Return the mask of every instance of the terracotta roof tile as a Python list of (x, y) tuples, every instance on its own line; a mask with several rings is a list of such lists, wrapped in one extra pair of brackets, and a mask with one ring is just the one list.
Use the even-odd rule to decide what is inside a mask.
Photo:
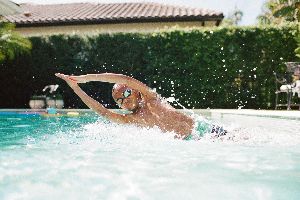
[(21, 14), (5, 16), (7, 20), (14, 23), (18, 26), (28, 26), (68, 24), (90, 24), (130, 22), (142, 22), (165, 21), (203, 21), (210, 20), (219, 21), (223, 19), (223, 13), (205, 9), (191, 8), (180, 6), (176, 6), (154, 3), (110, 3), (106, 4), (84, 3), (72, 3), (70, 4), (54, 4), (50, 5), (30, 4), (22, 4), (20, 5), (26, 14), (27, 15)]

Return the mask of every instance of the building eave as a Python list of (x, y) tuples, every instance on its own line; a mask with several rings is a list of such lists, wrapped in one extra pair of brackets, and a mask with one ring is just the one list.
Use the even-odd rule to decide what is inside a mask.
[(163, 18), (159, 17), (137, 18), (130, 18), (108, 19), (94, 19), (90, 20), (90, 19), (86, 20), (78, 19), (79, 20), (74, 19), (70, 20), (58, 20), (46, 21), (42, 21), (26, 22), (28, 21), (23, 22), (19, 22), (15, 23), (17, 28), (18, 27), (36, 27), (53, 26), (57, 26), (78, 25), (84, 25), (105, 24), (113, 24), (134, 23), (155, 23), (164, 22), (193, 22), (197, 21), (201, 22), (210, 21), (216, 21), (216, 25), (217, 25), (221, 22), (224, 17), (222, 14), (222, 16), (214, 17), (196, 17), (192, 16), (182, 17), (172, 17), (168, 18), (168, 17)]

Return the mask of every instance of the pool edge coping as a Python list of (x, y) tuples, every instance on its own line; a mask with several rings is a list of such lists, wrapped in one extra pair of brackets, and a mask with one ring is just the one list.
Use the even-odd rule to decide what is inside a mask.
[[(188, 111), (192, 111), (198, 114), (226, 114), (241, 115), (269, 117), (274, 117), (291, 118), (295, 118), (300, 119), (300, 111), (298, 110), (288, 110), (290, 111), (284, 110), (265, 110), (245, 109), (188, 109)], [(0, 112), (26, 112), (30, 113), (35, 112), (45, 112), (45, 109), (28, 109), (24, 108), (26, 109), (0, 109)], [(57, 109), (59, 113), (60, 112), (95, 112), (90, 109)], [(181, 109), (177, 109), (181, 111), (183, 110)], [(118, 110), (116, 109), (110, 109), (113, 110)]]

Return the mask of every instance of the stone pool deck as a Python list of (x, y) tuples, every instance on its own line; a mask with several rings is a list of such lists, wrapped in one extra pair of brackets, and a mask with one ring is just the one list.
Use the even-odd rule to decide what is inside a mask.
[[(264, 117), (271, 117), (284, 118), (299, 119), (300, 121), (300, 111), (298, 110), (289, 110), (291, 111), (283, 110), (264, 110), (244, 109), (193, 109), (195, 110), (191, 110), (197, 114), (202, 114), (207, 116), (218, 115), (228, 114), (235, 115), (259, 116)], [(46, 110), (44, 109), (0, 109), (0, 115), (2, 111), (3, 112), (23, 112), (21, 113), (28, 112), (43, 112)], [(58, 112), (64, 112), (62, 113), (71, 112), (93, 112), (92, 110), (88, 109), (58, 109)]]

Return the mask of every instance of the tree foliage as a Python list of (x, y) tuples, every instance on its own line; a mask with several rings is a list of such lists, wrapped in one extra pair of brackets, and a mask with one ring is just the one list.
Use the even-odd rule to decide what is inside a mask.
[(7, 59), (8, 59), (12, 60), (15, 56), (22, 53), (29, 52), (31, 48), (31, 42), (27, 39), (21, 36), (17, 33), (14, 31), (15, 27), (15, 25), (10, 23), (2, 22), (0, 22), (0, 63)]
[(222, 20), (221, 26), (226, 27), (224, 26), (229, 26), (238, 25), (241, 21), (243, 16), (243, 12), (239, 9), (236, 6), (235, 9), (230, 13), (228, 15), (224, 20)]
[[(298, 31), (298, 35), (297, 33), (295, 39), (297, 44), (297, 48), (295, 49), (295, 53), (299, 60), (300, 56), (300, 34)], [(300, 30), (299, 27), (298, 29)]]
[(260, 24), (279, 24), (289, 22), (299, 22), (299, 17), (300, 13), (299, 11), (300, 7), (300, 3), (299, 0), (267, 0), (265, 4), (263, 9), (263, 13), (258, 17), (258, 20)]

